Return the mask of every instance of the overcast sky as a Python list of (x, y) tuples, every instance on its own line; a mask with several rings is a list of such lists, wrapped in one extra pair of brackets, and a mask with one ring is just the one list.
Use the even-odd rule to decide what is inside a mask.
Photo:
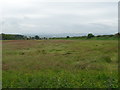
[(103, 0), (98, 0), (98, 2), (94, 2), (94, 0), (85, 0), (78, 0), (53, 0), (8, 0), (3, 0), (1, 4), (0, 2), (1, 9), (0, 7), (0, 23), (2, 26), (2, 31), (0, 32), (7, 33), (12, 33), (27, 34), (31, 34), (50, 33), (105, 33), (110, 34), (118, 32), (118, 5), (117, 0)]

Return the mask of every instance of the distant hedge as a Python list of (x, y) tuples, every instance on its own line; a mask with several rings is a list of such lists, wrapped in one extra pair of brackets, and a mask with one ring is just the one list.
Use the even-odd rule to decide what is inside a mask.
[[(113, 35), (98, 35), (96, 36), (91, 33), (90, 32), (87, 36), (83, 36), (71, 37), (70, 36), (64, 37), (57, 37), (49, 38), (50, 39), (84, 39), (82, 40), (90, 39), (103, 40), (107, 39), (108, 41), (108, 39), (112, 40), (116, 39), (120, 39), (120, 33), (117, 33)], [(47, 40), (48, 38), (44, 37), (45, 38), (42, 38), (37, 35), (33, 37), (28, 37), (23, 35), (11, 34), (2, 34), (4, 33), (0, 34), (0, 40), (39, 40), (43, 39)]]
[(3, 40), (20, 40), (25, 39), (25, 36), (23, 35), (9, 34), (0, 34), (0, 39)]
[[(92, 33), (89, 33), (88, 35), (85, 36), (74, 36), (74, 37), (67, 36), (67, 37), (54, 37), (49, 39), (64, 39), (65, 40), (65, 39), (76, 40), (76, 39), (79, 39), (79, 40), (120, 40), (120, 33), (117, 33), (113, 35), (97, 35), (96, 37), (95, 35), (92, 34)], [(69, 37), (69, 38), (68, 38)]]

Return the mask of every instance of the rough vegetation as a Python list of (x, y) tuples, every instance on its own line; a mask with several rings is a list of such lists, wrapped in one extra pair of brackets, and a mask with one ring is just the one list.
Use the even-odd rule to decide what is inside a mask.
[(3, 87), (5, 88), (9, 87), (14, 88), (12, 87), (21, 88), (32, 88), (30, 87), (37, 88), (89, 88), (117, 88), (118, 86), (118, 64), (117, 66), (118, 60), (118, 41), (116, 40), (10, 40), (8, 40), (3, 41)]

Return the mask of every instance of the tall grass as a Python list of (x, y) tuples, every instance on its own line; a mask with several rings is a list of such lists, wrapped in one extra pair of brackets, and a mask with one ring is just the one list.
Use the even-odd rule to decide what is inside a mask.
[(118, 63), (117, 65), (118, 59), (118, 41), (116, 40), (99, 40), (101, 41), (95, 40), (38, 40), (30, 41), (25, 40), (21, 41), (17, 40), (19, 41), (3, 41), (3, 87), (5, 88), (9, 87), (24, 88), (38, 88), (36, 87), (43, 88), (117, 88), (118, 86)]

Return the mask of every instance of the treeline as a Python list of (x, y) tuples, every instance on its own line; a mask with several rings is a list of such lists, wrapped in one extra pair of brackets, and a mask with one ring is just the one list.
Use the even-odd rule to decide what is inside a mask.
[(41, 38), (37, 35), (33, 37), (30, 36), (28, 37), (24, 35), (10, 34), (6, 34), (2, 33), (1, 35), (0, 33), (0, 40), (34, 40), (47, 39), (46, 37)]
[(70, 37), (71, 36), (61, 37), (56, 37), (50, 38), (42, 37), (42, 38), (37, 35), (33, 37), (29, 36), (29, 37), (23, 35), (11, 34), (6, 34), (2, 33), (1, 35), (0, 33), (0, 40), (41, 40), (45, 39), (43, 40), (52, 39), (85, 39), (83, 40), (88, 39), (118, 39), (120, 37), (120, 33), (117, 33), (113, 35), (99, 35), (95, 36), (94, 34), (90, 33), (88, 35), (84, 36)]
[(92, 39), (100, 40), (104, 40), (107, 39), (105, 40), (111, 39), (112, 40), (116, 39), (120, 39), (120, 33), (118, 33), (111, 35), (99, 35), (95, 36), (94, 34), (90, 33), (88, 35), (84, 36), (80, 36), (74, 37), (66, 36), (66, 38), (65, 37), (57, 38), (59, 37), (53, 38), (50, 39), (79, 39), (85, 40)]
[(0, 34), (1, 39), (0, 37), (0, 39), (3, 40), (20, 40), (25, 39), (25, 36), (21, 35), (8, 34)]

